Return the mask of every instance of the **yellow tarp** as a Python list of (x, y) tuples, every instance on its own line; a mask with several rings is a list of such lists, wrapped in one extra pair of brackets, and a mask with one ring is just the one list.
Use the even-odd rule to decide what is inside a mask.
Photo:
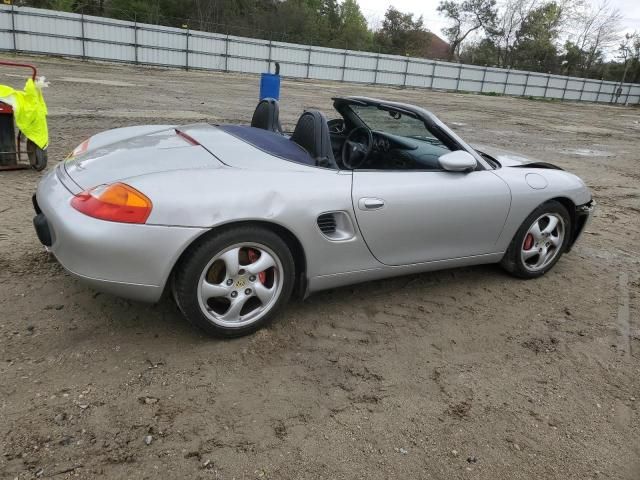
[(0, 99), (8, 97), (13, 97), (13, 103), (14, 115), (17, 126), (24, 135), (39, 147), (43, 149), (47, 147), (48, 143), (47, 108), (41, 90), (37, 88), (33, 80), (29, 78), (26, 83), (23, 91), (16, 90), (11, 87), (4, 85), (0, 85)]

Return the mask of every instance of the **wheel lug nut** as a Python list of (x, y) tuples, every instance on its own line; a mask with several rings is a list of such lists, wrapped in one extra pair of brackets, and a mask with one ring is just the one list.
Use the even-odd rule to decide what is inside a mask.
[(249, 279), (252, 283), (253, 282), (256, 280), (256, 276), (254, 275), (253, 275), (249, 277)]
[(236, 298), (238, 294), (236, 291), (232, 291), (234, 292), (231, 292), (231, 296), (232, 298)]
[(232, 279), (228, 279), (226, 282), (227, 285), (230, 286), (233, 284), (233, 280)]
[(246, 289), (245, 291), (245, 295), (250, 295), (251, 293), (251, 289)]

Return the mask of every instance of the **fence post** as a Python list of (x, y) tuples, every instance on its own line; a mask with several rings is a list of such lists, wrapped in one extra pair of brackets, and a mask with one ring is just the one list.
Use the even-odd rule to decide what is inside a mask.
[(189, 28), (187, 28), (185, 33), (186, 35), (186, 40), (185, 59), (185, 70), (189, 72)]
[(436, 74), (437, 62), (434, 61), (432, 65), (433, 65), (430, 81), (429, 89), (433, 89), (434, 77), (435, 79)]
[(563, 90), (563, 94), (561, 100), (564, 101), (566, 95), (567, 87), (569, 81), (569, 77), (566, 77), (565, 84)]
[(15, 55), (17, 52), (16, 32), (15, 23), (15, 7), (12, 2), (11, 9), (11, 25), (13, 44), (13, 49)]
[(508, 69), (506, 75), (505, 80), (503, 86), (503, 90), (502, 95), (505, 95), (510, 73), (510, 69)]
[(484, 85), (488, 68), (486, 65), (483, 72), (481, 83), (481, 86), (480, 93), (484, 93)]
[(136, 65), (139, 64), (138, 47), (138, 30), (137, 19), (137, 15), (134, 14), (134, 60)]
[(310, 72), (311, 60), (312, 47), (310, 46), (309, 45), (308, 54), (306, 68), (306, 78), (309, 79)]
[(582, 98), (586, 84), (586, 78), (583, 79), (583, 84), (581, 89), (580, 94), (578, 101), (582, 101)]
[(271, 63), (272, 59), (272, 32), (270, 32), (269, 44), (268, 57), (268, 69), (266, 69), (270, 72)]
[(625, 107), (627, 104), (628, 100), (631, 89), (631, 85), (633, 84), (628, 84), (628, 89), (625, 98)]
[(343, 61), (342, 70), (341, 81), (344, 82), (346, 65), (347, 53), (346, 47), (343, 54)]
[(456, 82), (456, 86), (455, 90), (456, 92), (459, 91), (459, 87), (461, 74), (462, 70), (462, 66), (459, 62), (458, 67), (458, 73)]
[(526, 75), (524, 87), (522, 95), (523, 97), (526, 96), (530, 74), (530, 72), (527, 72), (527, 75)]
[(376, 58), (376, 62), (374, 74), (374, 79), (373, 83), (374, 85), (377, 84), (378, 73), (380, 57), (380, 53), (379, 51)]
[(81, 21), (80, 19), (81, 25), (81, 32), (82, 52), (82, 59), (86, 61), (86, 57), (85, 36), (85, 27), (84, 16), (84, 12), (82, 9), (81, 14)]
[(406, 87), (407, 81), (407, 77), (409, 65), (409, 58), (406, 58), (405, 61), (405, 66), (403, 84), (403, 88)]
[(599, 101), (599, 97), (601, 93), (601, 91), (604, 81), (604, 79), (602, 78), (600, 83), (596, 98), (595, 102), (598, 103)]
[(224, 71), (226, 72), (230, 71), (228, 69), (228, 63), (229, 53), (228, 55), (229, 49), (229, 44), (230, 40), (229, 39), (229, 35), (228, 31), (227, 31), (225, 43), (225, 55), (224, 53), (225, 60)]
[(551, 75), (548, 73), (547, 75), (546, 73), (547, 82), (546, 80), (545, 88), (543, 96), (543, 98), (547, 99), (547, 93)]

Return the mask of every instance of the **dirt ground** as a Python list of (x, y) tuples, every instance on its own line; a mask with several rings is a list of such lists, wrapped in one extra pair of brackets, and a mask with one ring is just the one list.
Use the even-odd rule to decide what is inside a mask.
[[(231, 341), (211, 340), (189, 325), (168, 298), (157, 305), (139, 304), (95, 292), (70, 277), (44, 252), (33, 231), (31, 196), (41, 175), (32, 171), (0, 172), (0, 478), (53, 478), (372, 479), (640, 479), (640, 109), (317, 82), (283, 81), (281, 111), (283, 122), (289, 129), (306, 106), (331, 112), (331, 96), (362, 93), (426, 106), (473, 143), (491, 144), (554, 162), (582, 176), (599, 202), (596, 216), (576, 248), (541, 280), (516, 281), (494, 266), (465, 268), (375, 282), (317, 294), (305, 301), (294, 301), (271, 327), (249, 337)], [(45, 93), (50, 108), (50, 169), (84, 138), (108, 128), (147, 123), (248, 122), (257, 99), (258, 77), (216, 73), (171, 71), (38, 58), (32, 59), (53, 84)], [(22, 85), (23, 75), (15, 69), (0, 72), (0, 83)]]

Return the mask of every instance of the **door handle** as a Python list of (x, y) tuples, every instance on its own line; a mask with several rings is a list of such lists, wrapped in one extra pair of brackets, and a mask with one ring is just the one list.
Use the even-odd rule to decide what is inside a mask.
[(358, 207), (362, 210), (375, 210), (384, 207), (385, 203), (384, 199), (369, 197), (365, 197), (360, 199), (358, 203)]

